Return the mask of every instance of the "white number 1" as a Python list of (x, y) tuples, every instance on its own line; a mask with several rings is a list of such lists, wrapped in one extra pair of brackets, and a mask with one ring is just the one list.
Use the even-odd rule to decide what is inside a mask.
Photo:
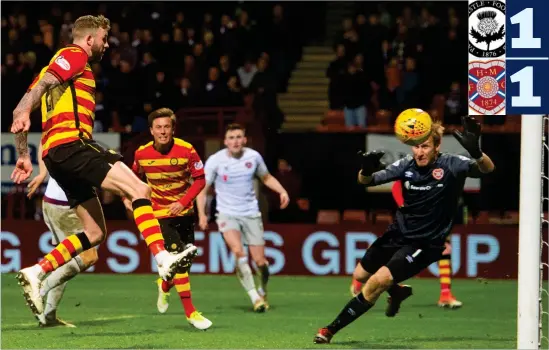
[(513, 96), (511, 100), (511, 107), (541, 107), (541, 96), (533, 96), (533, 80), (534, 74), (532, 66), (527, 66), (522, 69), (511, 76), (510, 79), (512, 83), (519, 83), (519, 96)]
[(512, 42), (511, 44), (512, 48), (523, 49), (537, 49), (541, 48), (541, 38), (533, 38), (533, 8), (526, 8), (509, 19), (512, 24), (519, 24), (519, 38), (512, 38)]

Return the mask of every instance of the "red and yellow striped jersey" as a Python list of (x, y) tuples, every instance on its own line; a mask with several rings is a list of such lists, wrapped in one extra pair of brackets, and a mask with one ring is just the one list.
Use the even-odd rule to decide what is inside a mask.
[(31, 90), (47, 71), (52, 74), (62, 83), (47, 92), (41, 98), (42, 126), (43, 135), (41, 141), (43, 149), (42, 157), (47, 156), (48, 150), (56, 146), (77, 140), (81, 137), (91, 139), (95, 113), (95, 80), (90, 66), (88, 62), (88, 55), (83, 49), (73, 44), (59, 50), (53, 57), (48, 66), (44, 67), (28, 89)]
[[(151, 200), (155, 216), (159, 219), (170, 217), (167, 208), (173, 203), (182, 199), (185, 195), (192, 184), (192, 180), (204, 176), (203, 164), (199, 156), (192, 145), (179, 138), (174, 138), (173, 145), (168, 153), (163, 154), (156, 150), (152, 141), (140, 147), (136, 150), (132, 170), (137, 174), (145, 174), (149, 185), (152, 191)], [(182, 212), (177, 216), (193, 215), (193, 203), (191, 200)]]

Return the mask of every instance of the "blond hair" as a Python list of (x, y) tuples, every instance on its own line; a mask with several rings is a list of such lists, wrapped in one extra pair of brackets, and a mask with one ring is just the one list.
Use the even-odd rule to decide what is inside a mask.
[(434, 121), (431, 126), (431, 134), (433, 138), (433, 142), (435, 147), (439, 146), (441, 143), (442, 138), (445, 129), (441, 121)]
[(153, 123), (154, 120), (159, 118), (168, 117), (170, 118), (172, 122), (172, 126), (175, 126), (176, 121), (176, 117), (174, 111), (168, 108), (161, 108), (151, 112), (148, 116), (148, 121), (149, 127), (152, 127)]
[(90, 33), (91, 32), (95, 35), (96, 30), (100, 28), (104, 29), (106, 31), (110, 31), (110, 20), (102, 15), (97, 16), (89, 15), (79, 17), (74, 23), (74, 26), (72, 32), (73, 38), (81, 38)]

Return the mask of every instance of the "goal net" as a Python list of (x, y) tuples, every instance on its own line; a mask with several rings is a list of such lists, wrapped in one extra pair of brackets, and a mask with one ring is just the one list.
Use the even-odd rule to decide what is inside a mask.
[(549, 250), (549, 241), (547, 207), (549, 200), (549, 172), (547, 158), (549, 151), (549, 137), (548, 133), (549, 121), (549, 115), (523, 115), (521, 130), (520, 191), (520, 200), (518, 277), (517, 343), (517, 349), (531, 349), (548, 348), (547, 316), (548, 296), (547, 284), (545, 277), (549, 268), (547, 258)]

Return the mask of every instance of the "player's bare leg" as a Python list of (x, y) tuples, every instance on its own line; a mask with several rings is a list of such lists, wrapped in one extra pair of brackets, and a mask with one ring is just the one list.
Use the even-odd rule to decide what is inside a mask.
[(439, 267), (439, 274), (441, 290), (440, 297), (438, 302), (438, 306), (444, 308), (456, 309), (462, 307), (462, 302), (456, 299), (453, 295), (451, 291), (451, 278), (452, 274), (451, 259), (451, 244), (448, 242), (446, 242), (444, 251), (442, 254), (442, 258), (438, 261)]
[(259, 283), (258, 294), (263, 298), (265, 303), (266, 309), (269, 309), (270, 306), (268, 302), (267, 295), (267, 285), (270, 277), (269, 266), (268, 261), (265, 256), (265, 249), (264, 245), (249, 245), (248, 247), (251, 256), (257, 267), (257, 274), (259, 278)]
[(172, 279), (179, 267), (188, 268), (192, 262), (197, 253), (197, 248), (193, 245), (189, 245), (183, 252), (176, 254), (171, 254), (167, 252), (164, 246), (164, 240), (160, 226), (158, 221), (154, 215), (150, 199), (151, 193), (151, 189), (136, 176), (131, 169), (123, 163), (119, 161), (114, 164), (101, 185), (102, 188), (127, 197), (132, 203), (134, 220), (144, 238), (146, 243), (157, 262), (159, 275), (166, 280)]
[(374, 274), (370, 277), (362, 289), (362, 293), (358, 294), (355, 298), (351, 299), (332, 323), (327, 326), (320, 329), (315, 336), (313, 342), (319, 344), (329, 343), (334, 335), (340, 330), (348, 325), (370, 309), (375, 303), (381, 294), (389, 289), (393, 283), (393, 278), (391, 272), (387, 267), (383, 266)]
[(248, 262), (248, 258), (244, 252), (241, 240), (241, 233), (236, 230), (226, 230), (223, 234), (224, 239), (229, 248), (236, 258), (236, 272), (238, 279), (250, 298), (255, 312), (262, 312), (266, 311), (266, 306), (264, 300), (258, 293), (256, 289), (251, 268)]
[(44, 310), (43, 299), (40, 293), (41, 285), (47, 274), (64, 265), (81, 253), (101, 243), (106, 236), (106, 226), (100, 202), (98, 198), (94, 197), (82, 203), (76, 207), (76, 213), (82, 224), (84, 231), (70, 236), (65, 239), (59, 244), (37, 264), (27, 268), (22, 269), (16, 276), (20, 284), (23, 288), (23, 293), (29, 307), (35, 315), (43, 313)]

